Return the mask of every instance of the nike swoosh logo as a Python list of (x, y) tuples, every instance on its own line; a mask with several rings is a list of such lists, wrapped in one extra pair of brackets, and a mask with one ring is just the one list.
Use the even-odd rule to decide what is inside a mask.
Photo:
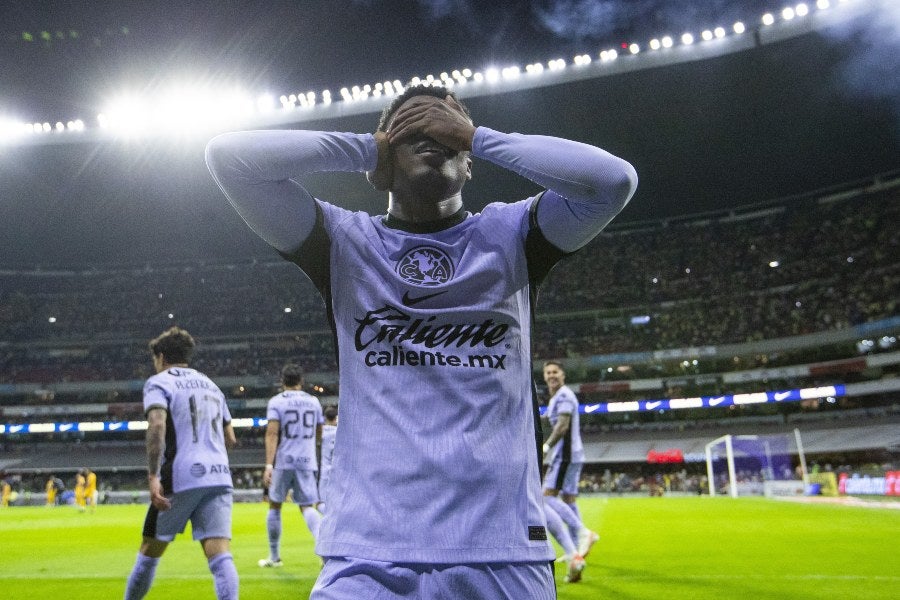
[(709, 399), (709, 406), (717, 406), (717, 405), (722, 403), (725, 399), (725, 397), (715, 397)]
[(414, 298), (409, 296), (409, 292), (404, 292), (402, 299), (402, 304), (408, 307), (414, 306), (424, 301), (429, 299), (446, 293), (446, 290)]
[(660, 401), (650, 401), (652, 402), (647, 402), (645, 406), (647, 410), (653, 410), (661, 406), (662, 402)]
[(791, 393), (791, 392), (787, 391), (789, 392), (778, 392), (774, 393), (774, 399), (777, 401), (781, 401), (785, 399), (790, 397)]

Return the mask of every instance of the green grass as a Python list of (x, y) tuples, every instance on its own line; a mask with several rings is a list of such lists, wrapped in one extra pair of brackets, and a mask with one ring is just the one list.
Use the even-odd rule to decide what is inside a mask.
[[(589, 559), (582, 583), (562, 584), (562, 568), (557, 569), (560, 600), (612, 598), (758, 599), (815, 598), (893, 599), (900, 584), (900, 554), (896, 551), (900, 524), (900, 510), (799, 504), (758, 499), (674, 498), (584, 498), (579, 502), (586, 522), (602, 534)], [(95, 514), (81, 514), (70, 508), (12, 508), (0, 510), (0, 598), (7, 600), (48, 597), (121, 598), (140, 540), (144, 506), (101, 506)], [(318, 572), (318, 560), (312, 553), (312, 540), (296, 507), (284, 507), (283, 557), (286, 567), (274, 571), (257, 568), (256, 561), (267, 554), (264, 504), (236, 504), (235, 508), (233, 552), (241, 581), (241, 599), (306, 598)], [(214, 599), (211, 580), (200, 547), (186, 534), (178, 537), (164, 556), (148, 599)]]

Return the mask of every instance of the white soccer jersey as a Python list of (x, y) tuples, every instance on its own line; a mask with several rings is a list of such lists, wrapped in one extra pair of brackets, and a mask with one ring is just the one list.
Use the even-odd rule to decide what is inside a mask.
[(551, 424), (555, 427), (560, 414), (569, 414), (571, 418), (569, 430), (554, 446), (552, 460), (573, 463), (584, 463), (584, 457), (583, 446), (580, 433), (579, 402), (576, 396), (568, 386), (563, 385), (553, 396), (549, 401), (546, 413)]
[(512, 204), (491, 204), (478, 215), (461, 215), (457, 225), (432, 233), (412, 233), (386, 226), (383, 218), (352, 212), (320, 201), (321, 220), (294, 259), (323, 291), (336, 328), (339, 353), (342, 414), (335, 447), (335, 467), (329, 485), (329, 518), (323, 521), (316, 552), (324, 556), (355, 556), (374, 560), (441, 563), (544, 560), (552, 558), (541, 504), (532, 391), (530, 346), (531, 290), (525, 240), (529, 230), (531, 199)]
[(279, 421), (279, 441), (275, 458), (275, 469), (284, 470), (289, 469), (317, 471), (316, 440), (316, 427), (324, 421), (321, 405), (317, 398), (301, 390), (287, 390), (269, 399), (267, 407), (267, 419)]
[(333, 466), (333, 458), (337, 426), (333, 425), (325, 424), (322, 429), (321, 454), (321, 459), (319, 481), (319, 489), (320, 497), (323, 501), (327, 500), (326, 496), (327, 492), (328, 483)]
[(168, 412), (167, 421), (165, 447), (160, 476), (165, 492), (179, 492), (193, 488), (215, 486), (232, 486), (232, 480), (224, 437), (224, 425), (231, 422), (231, 417), (224, 395), (215, 383), (203, 374), (191, 368), (173, 367), (152, 376), (146, 382), (143, 389), (143, 401), (145, 413), (154, 407), (162, 407)]

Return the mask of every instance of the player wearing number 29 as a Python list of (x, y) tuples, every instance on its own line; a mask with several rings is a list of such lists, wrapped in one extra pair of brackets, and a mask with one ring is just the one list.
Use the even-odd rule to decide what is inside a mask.
[(319, 502), (317, 478), (318, 464), (316, 450), (321, 441), (323, 417), (322, 407), (318, 399), (302, 390), (303, 380), (303, 370), (296, 364), (288, 364), (283, 367), (281, 378), (283, 391), (270, 399), (267, 406), (267, 426), (265, 438), (266, 465), (264, 475), (264, 483), (269, 489), (270, 508), (267, 517), (267, 528), (270, 548), (269, 557), (257, 561), (260, 567), (282, 567), (280, 552), (280, 539), (282, 531), (281, 507), (289, 492), (293, 491), (293, 496), (314, 539), (318, 537), (321, 515), (314, 506)]
[(236, 439), (231, 424), (231, 416), (222, 392), (208, 377), (187, 365), (195, 345), (189, 332), (174, 326), (149, 343), (156, 372), (144, 385), (143, 398), (148, 424), (146, 438), (150, 503), (143, 530), (143, 538), (136, 561), (127, 582), (125, 600), (143, 599), (151, 587), (159, 560), (169, 543), (191, 522), (193, 538), (200, 542), (214, 580), (216, 597), (221, 600), (236, 600), (238, 596), (238, 576), (230, 550), (233, 487), (226, 447), (234, 446)]

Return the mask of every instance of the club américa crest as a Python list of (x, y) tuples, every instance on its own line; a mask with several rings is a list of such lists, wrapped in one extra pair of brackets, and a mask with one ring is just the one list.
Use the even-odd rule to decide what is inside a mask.
[(446, 282), (453, 278), (455, 270), (454, 264), (448, 255), (440, 249), (430, 246), (418, 246), (408, 251), (397, 263), (396, 272), (406, 281), (417, 286), (435, 286)]

